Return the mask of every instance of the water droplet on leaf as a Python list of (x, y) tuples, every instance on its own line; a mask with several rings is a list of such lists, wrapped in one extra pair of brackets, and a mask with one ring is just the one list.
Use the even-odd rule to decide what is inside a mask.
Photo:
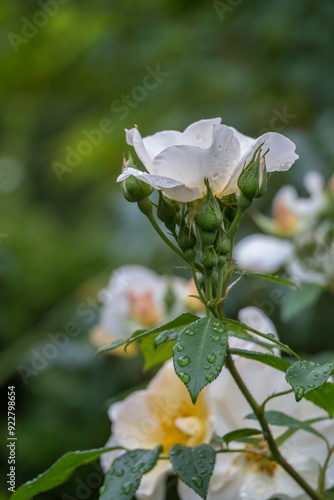
[(188, 365), (191, 361), (190, 357), (186, 356), (180, 356), (182, 357), (178, 358), (177, 363), (178, 361), (179, 366), (184, 367)]
[(213, 353), (207, 356), (207, 360), (212, 364), (216, 362), (217, 356), (216, 358), (216, 354)]
[(195, 332), (192, 330), (187, 330), (186, 333), (186, 335), (191, 336), (195, 335)]
[(180, 374), (179, 372), (179, 377), (181, 381), (185, 384), (189, 382), (191, 379), (190, 375), (186, 373), (182, 372)]
[(133, 485), (133, 483), (132, 482), (128, 482), (124, 484), (122, 488), (122, 492), (125, 494), (131, 493), (130, 492)]
[(209, 374), (205, 377), (208, 382), (212, 382), (214, 379), (215, 381), (216, 375), (217, 374), (211, 373)]
[(296, 391), (296, 400), (299, 401), (301, 400), (304, 395), (305, 391), (305, 388), (303, 387), (298, 387)]
[(203, 484), (203, 482), (202, 478), (198, 475), (192, 477), (192, 481), (195, 485), (196, 486), (199, 488), (201, 488)]

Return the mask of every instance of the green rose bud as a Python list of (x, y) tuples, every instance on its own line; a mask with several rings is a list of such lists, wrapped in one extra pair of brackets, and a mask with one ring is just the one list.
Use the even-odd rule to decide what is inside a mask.
[(213, 232), (207, 231), (205, 231), (201, 229), (199, 231), (201, 241), (201, 245), (202, 249), (204, 249), (210, 246), (213, 246), (215, 242), (217, 233), (217, 231), (211, 231)]
[(178, 236), (177, 241), (182, 251), (183, 250), (184, 251), (188, 249), (192, 249), (196, 244), (196, 237), (191, 227), (190, 229), (184, 220), (181, 223), (181, 224)]
[(216, 198), (213, 194), (209, 185), (208, 180), (205, 181), (207, 188), (207, 193), (202, 203), (195, 216), (195, 221), (199, 228), (209, 232), (214, 232), (221, 226), (223, 221), (223, 217), (218, 200)]
[(160, 220), (166, 224), (171, 224), (175, 219), (176, 214), (181, 209), (178, 203), (172, 200), (167, 198), (163, 195), (161, 191), (159, 191), (159, 200), (157, 208), (157, 215)]
[[(143, 182), (134, 176), (131, 176), (122, 182), (123, 193), (125, 198), (130, 202), (137, 202), (142, 199), (148, 197), (152, 193), (153, 189), (149, 184)], [(128, 160), (123, 162), (123, 168), (131, 167), (136, 169), (136, 166), (133, 161), (131, 154), (130, 153)]]
[(231, 248), (231, 244), (229, 239), (223, 228), (220, 228), (216, 239), (215, 246), (216, 253), (219, 255), (224, 255), (228, 254)]
[(213, 247), (210, 247), (206, 248), (201, 257), (201, 261), (205, 269), (209, 270), (213, 270), (216, 266), (218, 262), (218, 257), (214, 248)]
[(267, 174), (265, 162), (265, 155), (261, 155), (261, 151), (262, 145), (257, 148), (257, 149), (248, 165), (244, 168), (239, 178), (238, 182), (238, 186), (240, 190), (243, 194), (249, 198), (254, 198), (261, 197), (265, 192), (267, 188)]

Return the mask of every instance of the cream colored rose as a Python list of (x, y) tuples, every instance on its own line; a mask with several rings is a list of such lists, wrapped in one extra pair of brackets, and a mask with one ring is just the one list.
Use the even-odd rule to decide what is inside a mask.
[(237, 181), (244, 167), (251, 159), (257, 148), (263, 143), (263, 151), (269, 150), (266, 156), (266, 167), (268, 172), (288, 170), (298, 158), (294, 143), (279, 133), (271, 132), (264, 134), (255, 140), (240, 133), (232, 127), (220, 124), (220, 118), (201, 120), (190, 125), (183, 133), (171, 130), (159, 132), (151, 136), (142, 138), (137, 128), (125, 131), (128, 144), (134, 147), (139, 158), (146, 168), (148, 173), (131, 168), (126, 168), (117, 180), (120, 182), (133, 175), (155, 188), (163, 191), (168, 197), (181, 202), (189, 202), (202, 198), (206, 193), (205, 179), (207, 178), (213, 193), (219, 197), (236, 192), (238, 188)]

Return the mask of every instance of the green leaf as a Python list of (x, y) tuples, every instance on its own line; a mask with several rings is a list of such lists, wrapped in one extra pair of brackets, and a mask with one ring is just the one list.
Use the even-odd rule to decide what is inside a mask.
[[(323, 435), (313, 428), (309, 423), (297, 420), (290, 416), (278, 411), (265, 411), (264, 414), (269, 424), (278, 426), (287, 427), (290, 429), (301, 429), (308, 432), (313, 434), (326, 441)], [(246, 416), (245, 418), (250, 419), (257, 420), (257, 416), (253, 413)]]
[(162, 363), (169, 359), (173, 356), (173, 348), (176, 341), (163, 343), (155, 347), (155, 343), (156, 337), (154, 336), (150, 337), (146, 337), (141, 343), (140, 347), (145, 360), (144, 370), (148, 370), (154, 366)]
[(128, 451), (115, 459), (109, 470), (106, 474), (104, 483), (100, 490), (100, 500), (109, 500), (114, 499), (131, 500), (134, 496), (139, 486), (142, 476), (151, 470), (155, 465), (162, 450), (162, 446), (158, 445), (154, 450), (140, 449)]
[(224, 318), (223, 323), (229, 324), (229, 325), (241, 328), (244, 330), (249, 331), (273, 343), (278, 346), (281, 350), (290, 354), (298, 358), (300, 357), (290, 348), (290, 347), (285, 344), (284, 344), (277, 340), (276, 336), (273, 334), (265, 334), (245, 324), (238, 321), (226, 318)]
[(295, 287), (295, 288), (299, 289), (299, 286), (291, 281), (286, 279), (281, 278), (277, 276), (264, 274), (256, 273), (247, 273), (248, 276), (252, 276), (260, 278), (266, 281), (272, 282), (272, 283)]
[(334, 500), (334, 487), (330, 489), (325, 491), (325, 498), (328, 500)]
[[(237, 329), (239, 330), (238, 332), (236, 327), (232, 327), (235, 329), (228, 330), (227, 333), (228, 336), (231, 337), (239, 338), (246, 341), (251, 342), (266, 348), (267, 350), (272, 351), (275, 346), (271, 343), (265, 342), (244, 331), (245, 330)], [(244, 332), (242, 333), (239, 332)]]
[(174, 366), (176, 373), (180, 379), (186, 386), (195, 405), (200, 391), (217, 377), (221, 371), (224, 364), (227, 345), (227, 337), (226, 330), (222, 324), (215, 319), (211, 318), (202, 318), (193, 323), (183, 330), (179, 335), (173, 350), (173, 356)]
[(318, 285), (306, 284), (298, 291), (291, 291), (286, 295), (286, 299), (282, 305), (281, 310), (281, 317), (283, 322), (288, 322), (295, 317), (304, 311), (308, 309), (316, 303), (323, 291), (323, 288)]
[(129, 338), (126, 344), (126, 347), (133, 342), (137, 340), (141, 340), (146, 337), (155, 334), (165, 331), (173, 329), (182, 329), (198, 319), (198, 317), (189, 313), (185, 313), (171, 321), (166, 324), (160, 326), (143, 332), (141, 331), (135, 332), (133, 336)]
[(184, 483), (198, 494), (201, 498), (206, 499), (208, 490), (209, 483), (215, 464), (216, 453), (212, 447), (206, 444), (202, 444), (192, 448), (177, 444), (170, 449), (169, 456), (175, 472)]
[(100, 457), (100, 455), (109, 451), (120, 449), (119, 447), (114, 448), (102, 448), (85, 451), (68, 452), (63, 456), (48, 469), (33, 480), (27, 482), (18, 488), (14, 494), (9, 498), (12, 500), (29, 500), (39, 493), (53, 489), (66, 481), (79, 466), (90, 463)]
[(323, 365), (310, 361), (303, 360), (295, 363), (287, 370), (285, 378), (287, 382), (291, 385), (295, 392), (296, 401), (300, 401), (305, 394), (323, 385), (334, 371), (334, 363), (327, 363)]
[(230, 442), (234, 441), (243, 440), (243, 438), (245, 438), (256, 435), (263, 435), (267, 436), (265, 432), (258, 429), (250, 428), (243, 428), (245, 429), (240, 429), (233, 431), (230, 432), (221, 437), (217, 436), (214, 438), (216, 442), (220, 444), (224, 444), (228, 445)]
[(125, 344), (125, 351), (129, 344), (135, 341), (144, 339), (148, 336), (162, 332), (166, 333), (167, 330), (176, 329), (178, 328), (180, 330), (189, 324), (198, 319), (198, 317), (190, 313), (186, 313), (181, 315), (177, 318), (170, 322), (164, 325), (148, 330), (137, 330), (132, 336), (127, 339), (119, 339), (114, 341), (109, 345), (99, 348), (96, 353), (96, 357), (105, 352), (111, 350), (115, 349)]
[(292, 366), (290, 362), (279, 357), (272, 355), (268, 353), (264, 353), (253, 351), (248, 351), (246, 350), (229, 348), (228, 351), (232, 354), (237, 355), (263, 363), (283, 372), (286, 372), (289, 367)]
[(127, 343), (128, 339), (122, 340), (124, 339), (119, 339), (112, 342), (112, 343), (106, 346), (104, 346), (100, 348), (96, 351), (96, 357), (105, 352), (111, 350), (113, 350)]
[(154, 341), (154, 345), (156, 348), (160, 345), (164, 343), (176, 340), (178, 336), (181, 331), (180, 329), (173, 329), (171, 330), (163, 331), (156, 336)]
[(305, 395), (305, 399), (309, 400), (317, 406), (323, 409), (328, 413), (330, 417), (334, 417), (334, 383), (327, 382), (318, 388), (313, 390)]

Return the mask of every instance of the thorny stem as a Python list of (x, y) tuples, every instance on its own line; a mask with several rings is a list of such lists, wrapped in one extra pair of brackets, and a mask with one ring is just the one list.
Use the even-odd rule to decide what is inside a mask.
[(190, 262), (191, 269), (193, 277), (194, 282), (198, 293), (201, 300), (205, 305), (207, 301), (203, 293), (199, 283), (198, 280), (195, 266), (195, 262), (193, 261), (194, 262)]
[(290, 389), (285, 391), (274, 393), (268, 396), (263, 402), (261, 406), (261, 409), (264, 409), (266, 404), (272, 399), (283, 395), (289, 394), (293, 392), (293, 389)]
[(324, 494), (325, 484), (325, 480), (326, 472), (329, 462), (334, 451), (334, 447), (329, 447), (327, 456), (325, 462), (323, 466), (320, 470), (318, 482), (318, 491), (321, 495)]
[(212, 299), (212, 283), (211, 274), (208, 274), (206, 270), (204, 273), (205, 292), (207, 301), (206, 310), (208, 318), (210, 316), (210, 312), (214, 314), (213, 308), (210, 305), (210, 303)]
[[(231, 246), (229, 257), (232, 258), (234, 245), (234, 239), (240, 220), (247, 209), (251, 205), (252, 201), (252, 200), (242, 195), (240, 196), (239, 205), (236, 214), (231, 225), (229, 229), (229, 233)], [(241, 199), (242, 196), (242, 204), (240, 203)]]
[(266, 439), (273, 458), (304, 490), (312, 500), (322, 500), (323, 497), (316, 492), (304, 479), (286, 460), (281, 454), (276, 443), (264, 414), (264, 409), (259, 406), (249, 391), (243, 380), (241, 378), (235, 366), (231, 355), (227, 354), (225, 363), (238, 387), (246, 399), (257, 417), (263, 431), (266, 432)]
[[(323, 493), (326, 468), (334, 449), (329, 449), (328, 455), (319, 477), (319, 493), (317, 493), (291, 465), (286, 460), (281, 454), (277, 444), (272, 434), (264, 412), (265, 403), (274, 397), (291, 392), (291, 390), (269, 396), (260, 406), (255, 400), (240, 375), (236, 368), (230, 353), (226, 353), (225, 365), (256, 416), (260, 424), (262, 429), (266, 434), (266, 438), (272, 457), (270, 458), (280, 465), (301, 487), (309, 496), (312, 500), (323, 500)], [(213, 305), (208, 304), (212, 299), (212, 282), (211, 275), (204, 272), (206, 298), (205, 298), (197, 280), (196, 269), (203, 273), (203, 267), (194, 261), (191, 264), (192, 273), (194, 277), (194, 281), (200, 297), (206, 304), (207, 316), (210, 316), (210, 312), (220, 319), (224, 317), (223, 310), (220, 306), (220, 314), (215, 313)], [(139, 202), (138, 205), (140, 209), (148, 218), (158, 234), (173, 251), (183, 259), (186, 260), (183, 252), (174, 245), (159, 227), (153, 215), (152, 206)], [(251, 203), (251, 200), (244, 199), (242, 205), (240, 202), (237, 212), (229, 230), (231, 249), (229, 255), (229, 260), (233, 257), (234, 238), (238, 225), (243, 214)], [(222, 298), (226, 298), (227, 294), (227, 284), (233, 271), (233, 267), (227, 271), (226, 276), (223, 276), (223, 268), (218, 269), (220, 276), (217, 293), (214, 306), (219, 306)], [(217, 453), (238, 452), (251, 452), (248, 450), (218, 450)], [(168, 459), (168, 457), (160, 457), (160, 459)], [(260, 451), (255, 454), (263, 454)], [(248, 200), (250, 202), (247, 207)]]
[[(153, 227), (157, 233), (168, 246), (180, 257), (184, 260), (186, 260), (184, 255), (182, 251), (174, 245), (161, 229), (155, 219), (153, 213), (152, 206), (151, 202), (145, 203), (146, 199), (138, 201), (138, 206), (141, 211), (149, 220)], [(195, 262), (195, 267), (201, 272), (203, 271), (202, 266)]]
[(214, 304), (217, 307), (219, 305), (222, 295), (223, 286), (224, 272), (224, 268), (225, 262), (223, 262), (219, 261), (218, 266), (218, 279), (216, 296)]

